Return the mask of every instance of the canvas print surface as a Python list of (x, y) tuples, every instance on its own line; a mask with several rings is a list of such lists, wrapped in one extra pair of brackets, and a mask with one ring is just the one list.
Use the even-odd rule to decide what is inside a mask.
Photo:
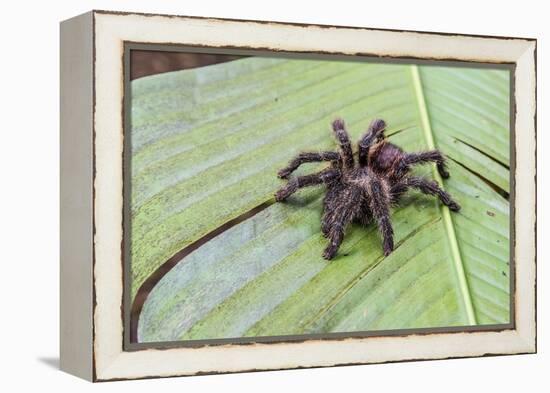
[(414, 64), (349, 59), (229, 55), (158, 51), (137, 51), (131, 56), (127, 106), (125, 187), (130, 187), (125, 234), (127, 238), (131, 341), (139, 343), (190, 342), (206, 340), (315, 335), (507, 324), (511, 322), (510, 211), (511, 70), (470, 64)]

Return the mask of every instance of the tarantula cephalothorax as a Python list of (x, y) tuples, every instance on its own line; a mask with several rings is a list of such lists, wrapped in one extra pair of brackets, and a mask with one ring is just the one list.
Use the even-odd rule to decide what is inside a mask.
[(341, 119), (337, 119), (331, 124), (340, 147), (340, 152), (330, 151), (315, 153), (311, 152), (298, 154), (288, 165), (277, 173), (280, 178), (286, 178), (303, 163), (327, 161), (332, 165), (317, 173), (293, 178), (275, 194), (276, 201), (283, 201), (300, 188), (324, 184), (327, 189), (324, 201), (324, 210), (321, 227), (323, 235), (331, 241), (324, 251), (323, 257), (330, 260), (334, 257), (343, 239), (346, 225), (355, 220), (365, 225), (370, 222), (371, 218), (375, 219), (383, 239), (383, 251), (386, 256), (393, 251), (393, 231), (390, 218), (390, 206), (398, 202), (399, 198), (410, 188), (415, 188), (426, 194), (436, 196), (453, 211), (458, 211), (460, 207), (436, 182), (426, 178), (410, 175), (411, 165), (435, 162), (441, 176), (446, 179), (449, 175), (445, 166), (445, 158), (441, 152), (435, 150), (413, 153), (407, 153), (397, 146), (386, 141), (384, 134), (386, 125), (383, 120), (377, 119), (372, 121), (367, 131), (358, 144), (357, 166), (354, 158), (349, 136)]

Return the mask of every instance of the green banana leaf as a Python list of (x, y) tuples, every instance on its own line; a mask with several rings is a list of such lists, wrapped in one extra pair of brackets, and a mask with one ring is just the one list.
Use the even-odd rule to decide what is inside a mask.
[[(362, 331), (509, 323), (510, 317), (509, 240), (509, 74), (507, 70), (250, 57), (220, 64), (137, 79), (132, 82), (131, 295), (133, 300), (145, 280), (173, 255), (230, 221), (234, 224), (179, 261), (149, 292), (139, 316), (138, 339), (143, 342)], [(462, 206), (460, 213), (452, 213), (433, 198), (412, 191), (391, 211), (396, 243), (395, 252), (384, 258), (376, 226), (350, 225), (336, 259), (329, 262), (320, 257), (327, 240), (319, 233), (323, 191), (321, 187), (299, 191), (285, 203), (273, 203), (273, 193), (285, 183), (275, 175), (298, 152), (336, 149), (329, 123), (337, 116), (344, 118), (353, 139), (357, 140), (373, 118), (383, 118), (388, 124), (387, 137), (408, 151), (438, 148), (449, 157), (450, 178), (443, 181), (432, 166), (417, 169), (418, 174), (435, 178)], [(319, 170), (324, 165), (304, 164), (295, 174), (299, 175)], [(243, 221), (237, 218), (267, 202), (269, 206)]]

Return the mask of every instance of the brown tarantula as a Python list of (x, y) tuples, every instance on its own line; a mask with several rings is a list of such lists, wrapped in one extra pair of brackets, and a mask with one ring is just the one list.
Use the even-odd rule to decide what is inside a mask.
[(409, 188), (415, 188), (426, 194), (439, 197), (442, 203), (454, 211), (460, 210), (460, 206), (434, 181), (422, 177), (410, 175), (411, 165), (435, 162), (441, 176), (446, 179), (449, 175), (445, 165), (445, 158), (441, 152), (434, 150), (415, 153), (408, 153), (385, 139), (384, 132), (387, 124), (381, 119), (373, 120), (365, 134), (358, 143), (358, 166), (355, 162), (349, 136), (341, 119), (337, 119), (331, 124), (340, 147), (341, 152), (329, 151), (317, 153), (309, 152), (301, 153), (290, 162), (288, 166), (278, 172), (279, 178), (286, 178), (303, 163), (327, 161), (331, 163), (329, 167), (317, 173), (293, 178), (275, 194), (276, 201), (283, 201), (299, 189), (304, 187), (325, 184), (327, 189), (324, 201), (324, 211), (321, 228), (324, 236), (331, 240), (323, 254), (324, 258), (329, 260), (334, 257), (343, 239), (346, 226), (352, 221), (357, 221), (365, 225), (369, 223), (372, 216), (376, 221), (383, 240), (383, 251), (387, 257), (393, 250), (393, 231), (390, 219), (390, 206), (396, 203)]

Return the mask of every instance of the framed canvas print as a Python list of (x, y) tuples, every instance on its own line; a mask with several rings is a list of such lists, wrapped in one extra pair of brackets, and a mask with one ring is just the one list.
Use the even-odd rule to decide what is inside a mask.
[(536, 195), (536, 40), (528, 39), (173, 16), (93, 11), (61, 23), (61, 367), (68, 372), (95, 381), (494, 355), (536, 352)]

